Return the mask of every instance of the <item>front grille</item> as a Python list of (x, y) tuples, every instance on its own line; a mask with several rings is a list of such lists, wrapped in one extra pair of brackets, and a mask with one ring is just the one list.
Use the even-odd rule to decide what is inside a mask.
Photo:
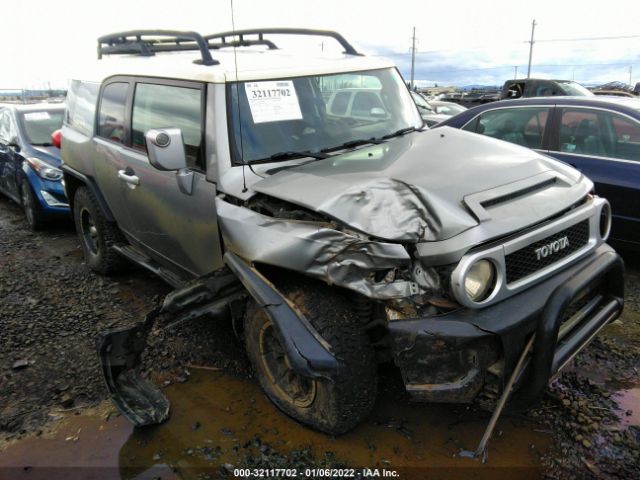
[(505, 256), (507, 283), (511, 283), (528, 276), (570, 255), (585, 246), (589, 239), (589, 221), (585, 220), (562, 231), (520, 249)]

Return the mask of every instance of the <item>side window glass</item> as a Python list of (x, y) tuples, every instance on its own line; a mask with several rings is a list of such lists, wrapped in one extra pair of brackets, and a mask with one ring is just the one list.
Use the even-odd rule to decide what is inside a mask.
[(98, 135), (113, 141), (121, 143), (124, 141), (125, 129), (125, 110), (128, 91), (128, 83), (122, 82), (107, 84), (103, 90), (100, 106), (98, 125)]
[(549, 109), (544, 107), (538, 108), (510, 108), (490, 111), (482, 114), (478, 122), (475, 127), (475, 132), (530, 148), (542, 148), (542, 145)]
[(192, 88), (152, 84), (138, 83), (135, 91), (132, 122), (132, 147), (141, 150), (146, 150), (144, 135), (148, 130), (156, 128), (179, 128), (182, 132), (188, 164), (192, 167), (204, 169), (204, 158), (202, 154), (202, 115), (201, 90)]
[(77, 90), (80, 82), (76, 80), (72, 80), (69, 87), (67, 94), (65, 103), (66, 107), (64, 115), (63, 124), (66, 125), (72, 126), (72, 119), (74, 110), (75, 110)]
[(92, 136), (95, 116), (96, 103), (99, 89), (99, 85), (95, 83), (73, 80), (71, 84), (67, 97), (67, 108), (64, 122), (75, 130), (88, 136)]
[(0, 111), (0, 142), (4, 143), (4, 144), (8, 143), (8, 116), (5, 111)]
[(345, 115), (347, 110), (351, 94), (350, 92), (338, 92), (335, 96), (331, 106), (331, 112), (335, 115)]
[(598, 113), (594, 111), (590, 111), (586, 109), (565, 109), (562, 114), (559, 137), (560, 151), (568, 153), (598, 156), (606, 156), (605, 144), (602, 137), (602, 127)]
[(0, 139), (3, 143), (7, 144), (17, 136), (17, 132), (13, 121), (10, 113), (8, 110), (4, 110), (4, 112), (0, 112)]
[(640, 125), (636, 122), (628, 118), (612, 114), (611, 119), (612, 135), (608, 136), (611, 142), (611, 156), (615, 158), (636, 161), (640, 161)]
[(525, 136), (530, 144), (535, 145), (530, 148), (542, 148), (542, 142), (548, 116), (548, 109), (540, 110), (536, 109), (534, 114), (529, 119), (525, 125), (524, 130)]
[(363, 116), (367, 117), (371, 116), (372, 109), (376, 108), (380, 109), (384, 112), (383, 104), (377, 94), (370, 92), (357, 92), (353, 102), (352, 111), (352, 116)]
[(516, 83), (509, 84), (507, 88), (507, 98), (511, 98), (513, 99), (522, 97), (525, 87), (525, 83), (523, 82), (514, 82)]

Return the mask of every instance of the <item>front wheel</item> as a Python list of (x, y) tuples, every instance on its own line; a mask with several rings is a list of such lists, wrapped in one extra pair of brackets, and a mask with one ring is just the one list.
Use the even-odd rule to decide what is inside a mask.
[(117, 243), (123, 242), (122, 236), (116, 224), (109, 222), (105, 217), (91, 192), (85, 187), (81, 187), (75, 192), (74, 201), (74, 222), (84, 254), (85, 260), (91, 269), (103, 275), (114, 274), (123, 267), (124, 261), (111, 247)]
[(45, 216), (41, 206), (36, 198), (30, 185), (26, 179), (23, 179), (20, 185), (20, 193), (21, 201), (27, 222), (32, 230), (36, 231), (41, 229), (45, 226), (46, 222)]
[(377, 388), (377, 369), (373, 350), (356, 314), (351, 310), (341, 291), (329, 287), (322, 283), (304, 279), (295, 283), (279, 286), (281, 291), (305, 316), (331, 348), (342, 367), (338, 372), (328, 374), (329, 378), (312, 379), (301, 376), (292, 369), (276, 332), (276, 328), (263, 310), (253, 303), (248, 307), (245, 318), (245, 340), (247, 352), (262, 387), (269, 399), (286, 414), (315, 429), (331, 435), (342, 434), (359, 424), (371, 411), (375, 403)]

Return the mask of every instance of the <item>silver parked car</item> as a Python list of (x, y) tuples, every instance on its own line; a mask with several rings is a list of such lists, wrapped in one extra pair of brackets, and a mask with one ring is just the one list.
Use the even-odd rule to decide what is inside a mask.
[[(208, 314), (235, 325), (266, 395), (288, 415), (320, 431), (338, 435), (358, 424), (370, 411), (376, 399), (378, 362), (391, 361), (400, 369), (407, 391), (418, 401), (471, 402), (486, 385), (514, 384), (518, 402), (538, 399), (550, 378), (622, 311), (622, 262), (606, 242), (611, 214), (607, 201), (592, 194), (593, 184), (575, 169), (525, 148), (450, 128), (427, 130), (399, 71), (389, 62), (361, 55), (336, 32), (294, 29), (261, 29), (202, 36), (193, 32), (135, 31), (100, 37), (98, 66), (71, 82), (62, 142), (64, 181), (87, 264), (102, 275), (117, 272), (124, 258), (144, 266), (177, 288), (141, 323), (132, 328), (106, 332), (97, 340), (103, 371), (113, 401), (136, 426), (160, 422), (168, 417), (169, 405), (158, 389), (133, 373), (150, 330)], [(271, 34), (322, 35), (336, 39), (344, 49), (342, 56), (304, 55), (275, 48)]]

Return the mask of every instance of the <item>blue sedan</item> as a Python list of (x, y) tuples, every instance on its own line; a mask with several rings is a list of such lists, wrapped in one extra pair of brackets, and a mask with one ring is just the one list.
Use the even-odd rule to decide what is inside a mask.
[(28, 224), (35, 230), (41, 228), (51, 219), (69, 216), (70, 210), (62, 183), (60, 149), (52, 144), (52, 133), (61, 128), (64, 114), (64, 105), (35, 104), (33, 105), (8, 105), (0, 106), (0, 192), (22, 205)]
[(498, 101), (473, 108), (442, 122), (437, 127), (450, 126), (503, 140), (530, 148), (571, 165), (581, 171), (594, 182), (597, 194), (610, 200), (613, 216), (611, 239), (619, 245), (640, 248), (640, 100), (631, 98), (597, 97), (542, 97), (517, 100)]

